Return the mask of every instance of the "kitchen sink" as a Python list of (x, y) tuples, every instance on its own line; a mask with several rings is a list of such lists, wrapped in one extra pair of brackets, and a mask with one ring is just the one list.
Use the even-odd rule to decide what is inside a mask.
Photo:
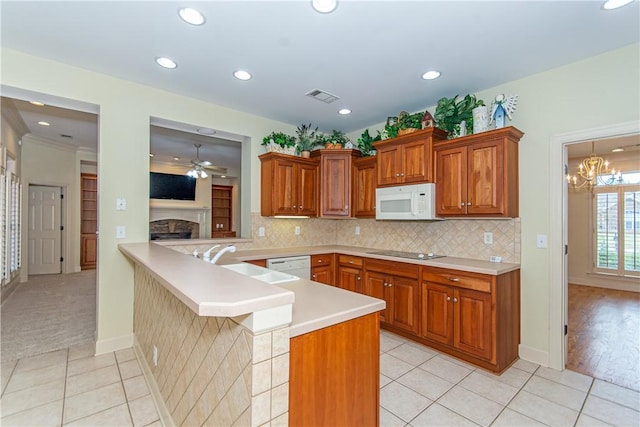
[(221, 265), (219, 266), (227, 269), (263, 282), (271, 284), (276, 284), (299, 280), (299, 277), (283, 272), (271, 270), (266, 268), (247, 263), (237, 263), (233, 264)]

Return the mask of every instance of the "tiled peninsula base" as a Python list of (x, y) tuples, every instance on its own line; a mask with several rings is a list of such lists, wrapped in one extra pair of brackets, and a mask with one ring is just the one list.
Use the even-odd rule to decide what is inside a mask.
[[(288, 426), (289, 372), (289, 327), (255, 335), (229, 318), (221, 317), (201, 317), (188, 308), (161, 284), (142, 266), (135, 264), (135, 296), (134, 329), (136, 340), (136, 350), (147, 365), (151, 387), (156, 389), (156, 399), (165, 425), (258, 426), (269, 423), (273, 426)], [(154, 362), (154, 345), (157, 349), (157, 366)]]

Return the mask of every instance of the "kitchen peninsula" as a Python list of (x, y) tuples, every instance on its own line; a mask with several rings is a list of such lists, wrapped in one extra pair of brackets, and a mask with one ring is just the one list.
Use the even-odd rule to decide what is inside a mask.
[(166, 421), (176, 425), (294, 425), (307, 424), (330, 425), (344, 424), (377, 425), (379, 405), (379, 311), (385, 308), (385, 301), (302, 279), (278, 286), (270, 285), (153, 243), (120, 244), (119, 249), (134, 263), (134, 327), (136, 352), (147, 364), (146, 375), (153, 379), (154, 396)]

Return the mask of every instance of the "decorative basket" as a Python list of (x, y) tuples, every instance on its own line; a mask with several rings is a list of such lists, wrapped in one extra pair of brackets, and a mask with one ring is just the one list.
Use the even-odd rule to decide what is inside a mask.
[(325, 149), (342, 149), (342, 144), (340, 143), (326, 143), (325, 145)]
[(276, 153), (292, 155), (296, 155), (296, 147), (283, 147), (279, 145), (272, 142), (268, 143), (270, 144), (265, 145), (265, 148), (267, 152), (274, 152)]
[(415, 132), (419, 130), (420, 129), (412, 128), (408, 128), (406, 129), (399, 129), (398, 132), (398, 136), (399, 136)]

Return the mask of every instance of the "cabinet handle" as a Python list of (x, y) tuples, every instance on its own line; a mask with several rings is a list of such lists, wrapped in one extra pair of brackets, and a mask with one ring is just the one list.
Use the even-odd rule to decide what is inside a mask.
[(315, 273), (314, 275), (313, 273), (312, 278), (315, 279), (316, 277)]
[(401, 175), (398, 173), (395, 174), (397, 178), (398, 177)]
[(467, 206), (471, 206), (472, 203), (471, 202), (467, 202), (466, 206), (467, 204)]
[(400, 173), (400, 176), (403, 177), (406, 175), (404, 173)]
[(300, 204), (299, 209), (303, 209), (303, 206), (301, 205)]
[(357, 276), (357, 280), (361, 280), (361, 277), (359, 276)]
[(295, 205), (294, 204), (293, 209), (296, 209), (298, 207)]
[(454, 282), (459, 282), (460, 280), (459, 278), (451, 277), (449, 277), (448, 280)]
[(465, 202), (461, 202), (461, 207), (464, 207), (465, 206)]
[(391, 283), (389, 283), (388, 286), (391, 287), (394, 285)]
[(449, 301), (451, 301), (451, 297), (447, 296), (446, 300)]
[(453, 301), (454, 303), (458, 302), (457, 298), (454, 298)]

